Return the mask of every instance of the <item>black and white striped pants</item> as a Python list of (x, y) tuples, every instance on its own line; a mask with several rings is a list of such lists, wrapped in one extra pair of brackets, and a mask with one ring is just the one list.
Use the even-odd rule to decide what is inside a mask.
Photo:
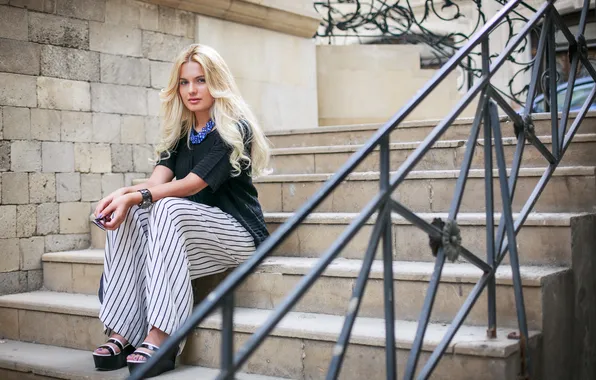
[(99, 316), (108, 334), (115, 332), (121, 335), (137, 348), (141, 344), (152, 325), (170, 335), (181, 326), (191, 313), (193, 304), (191, 279), (218, 273), (237, 266), (248, 258), (255, 250), (253, 238), (234, 218), (217, 208), (196, 203), (185, 199), (168, 197), (158, 201), (149, 209), (142, 210), (137, 206), (132, 207), (120, 227), (113, 231), (108, 231), (105, 250), (103, 287), (103, 301)]

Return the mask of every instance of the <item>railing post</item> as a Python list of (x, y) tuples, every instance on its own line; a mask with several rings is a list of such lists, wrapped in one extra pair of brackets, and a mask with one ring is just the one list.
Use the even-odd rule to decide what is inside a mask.
[[(483, 115), (484, 139), (485, 197), (486, 221), (486, 233), (487, 263), (494, 268), (495, 262), (494, 231), (494, 202), (493, 181), (492, 138), (489, 109), (488, 105), (489, 97), (486, 97)], [(495, 277), (491, 276), (488, 280), (487, 287), (488, 315), (488, 323), (487, 334), (488, 338), (496, 338), (496, 284)], [(490, 60), (489, 41), (487, 36), (482, 42), (482, 64), (483, 76), (489, 74), (490, 64)]]
[(554, 8), (550, 8), (545, 18), (546, 22), (544, 26), (547, 30), (547, 54), (549, 86), (549, 94), (544, 93), (545, 97), (548, 95), (550, 99), (551, 127), (552, 139), (552, 153), (558, 163), (560, 157), (559, 152), (560, 150), (558, 124), (558, 110), (557, 87), (556, 47), (555, 42), (555, 24), (551, 15), (552, 9)]
[[(382, 234), (383, 243), (382, 247), (383, 251), (384, 279), (384, 296), (385, 318), (386, 340), (386, 379), (391, 380), (395, 380), (397, 371), (396, 364), (395, 334), (394, 297), (392, 241), (392, 229), (391, 208), (389, 198), (380, 210), (385, 214), (385, 223), (384, 230)], [(380, 190), (383, 191), (389, 189), (390, 169), (390, 157), (389, 134), (387, 134), (380, 140)]]
[(235, 373), (233, 364), (234, 360), (234, 350), (233, 337), (234, 333), (233, 326), (234, 300), (234, 293), (230, 292), (229, 294), (225, 295), (222, 304), (222, 331), (221, 354), (221, 371), (225, 374), (224, 379), (227, 380), (234, 380)]

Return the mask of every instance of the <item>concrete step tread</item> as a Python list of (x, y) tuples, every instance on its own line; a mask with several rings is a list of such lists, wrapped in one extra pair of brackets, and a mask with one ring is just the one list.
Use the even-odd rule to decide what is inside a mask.
[[(309, 272), (318, 262), (319, 258), (289, 257), (272, 256), (265, 260), (259, 267), (258, 272), (265, 273), (275, 273), (293, 275), (303, 275)], [(393, 266), (395, 280), (416, 281), (429, 281), (434, 269), (434, 262), (394, 261)], [(47, 253), (42, 256), (43, 262), (53, 262), (103, 265), (103, 259), (104, 253), (103, 249), (90, 249), (88, 250)], [(472, 264), (464, 263), (445, 263), (441, 278), (441, 282), (474, 283), (482, 276), (482, 271)], [(563, 274), (570, 269), (563, 267), (524, 266), (520, 268), (523, 286), (540, 287), (544, 279), (550, 276)], [(364, 261), (357, 259), (336, 258), (322, 275), (330, 277), (337, 277), (356, 278)], [(507, 265), (500, 265), (495, 278), (498, 284), (509, 285), (513, 283), (511, 267)], [(383, 262), (379, 260), (374, 260), (369, 279), (383, 279)]]
[[(128, 368), (123, 368), (117, 371), (99, 372), (95, 370), (93, 360), (89, 351), (46, 345), (7, 340), (0, 342), (0, 368), (59, 379), (78, 380), (115, 380), (126, 379), (129, 375)], [(219, 371), (214, 369), (195, 366), (179, 366), (175, 370), (161, 375), (158, 379), (169, 380), (214, 379)], [(239, 380), (281, 380), (281, 378), (268, 376), (238, 373), (235, 377)]]
[[(527, 218), (524, 225), (531, 226), (569, 226), (571, 218), (583, 215), (586, 213), (530, 213)], [(350, 224), (360, 213), (321, 212), (311, 214), (301, 223), (306, 224)], [(478, 213), (469, 213), (459, 212), (457, 219), (459, 225), (475, 225), (484, 226), (486, 223), (486, 214), (482, 212)], [(294, 212), (268, 212), (263, 214), (267, 223), (282, 223), (293, 216)], [(444, 220), (448, 219), (448, 213), (415, 213), (421, 218), (429, 222), (436, 218), (440, 218)], [(392, 220), (394, 224), (399, 224), (408, 225), (411, 223), (398, 214), (392, 212)], [(495, 223), (497, 225), (501, 215), (500, 213), (494, 213)], [(374, 214), (367, 222), (367, 224), (374, 224), (376, 217)], [(513, 219), (515, 220), (519, 217), (519, 213), (513, 213)]]
[[(328, 180), (336, 174), (331, 173), (322, 174), (273, 174), (253, 179), (255, 183), (298, 182), (320, 182)], [(461, 170), (413, 170), (408, 174), (407, 179), (457, 179)], [(596, 167), (592, 166), (569, 166), (567, 167), (560, 167), (555, 170), (552, 177), (581, 176), (594, 176), (596, 171)], [(380, 172), (354, 172), (347, 177), (347, 180), (357, 181), (378, 180), (380, 176)], [(519, 172), (519, 177), (541, 177), (547, 168), (537, 168), (521, 168)], [(469, 169), (468, 178), (484, 178), (485, 173), (484, 169)], [(498, 170), (494, 169), (492, 175), (498, 178)], [(506, 170), (509, 174), (510, 169)], [(391, 175), (395, 173), (391, 171)]]
[[(270, 150), (273, 156), (289, 155), (304, 154), (319, 154), (342, 153), (352, 153), (357, 151), (364, 145), (360, 144), (354, 144), (352, 145), (313, 146), (277, 148)], [(467, 140), (459, 139), (457, 140), (439, 140), (433, 146), (433, 148), (457, 148), (465, 145)], [(390, 150), (411, 150), (416, 148), (423, 142), (419, 141), (390, 143)], [(573, 142), (592, 142), (596, 141), (596, 134), (589, 133), (587, 134), (575, 134)], [(502, 140), (505, 146), (517, 144), (517, 139), (513, 137), (504, 137)], [(537, 136), (545, 144), (551, 143), (551, 136)], [(479, 138), (478, 145), (484, 145), (484, 140)], [(528, 142), (526, 145), (530, 145)]]
[[(267, 131), (265, 135), (270, 136), (293, 135), (327, 133), (353, 131), (376, 131), (385, 123), (370, 123), (368, 124), (356, 124), (348, 125), (326, 126), (322, 126), (314, 128), (296, 129), (272, 131)], [(430, 119), (426, 120), (420, 120), (406, 121), (399, 124), (398, 128), (411, 128), (430, 127), (438, 125), (443, 120), (437, 119)], [(472, 124), (474, 117), (460, 117), (453, 121), (452, 125)], [(532, 120), (550, 120), (550, 114), (548, 113), (532, 114)], [(589, 111), (586, 115), (587, 119), (596, 116), (596, 111)], [(500, 115), (500, 121), (505, 121), (510, 120), (506, 115)], [(572, 112), (569, 117), (573, 118), (579, 113), (577, 112)], [(561, 112), (558, 116), (561, 117)]]
[[(22, 309), (93, 317), (97, 317), (100, 305), (97, 296), (43, 291), (0, 296), (0, 307)], [(336, 341), (343, 324), (344, 316), (299, 312), (290, 312), (281, 321), (271, 335), (290, 338), (330, 341)], [(507, 339), (507, 335), (512, 329), (498, 329), (496, 339), (487, 339), (486, 334), (486, 327), (480, 327), (463, 325), (448, 347), (448, 353), (490, 357), (505, 358), (519, 350), (518, 341)], [(352, 332), (351, 342), (364, 345), (384, 347), (384, 320), (379, 318), (358, 317)], [(234, 314), (234, 326), (236, 332), (254, 333), (269, 317), (273, 310), (243, 308), (236, 308)], [(408, 349), (412, 345), (418, 322), (395, 320), (396, 344), (399, 348)], [(428, 325), (423, 350), (432, 350), (440, 341), (449, 326), (441, 323), (432, 323)], [(204, 329), (221, 330), (221, 315), (215, 314), (205, 320), (200, 327)], [(538, 337), (540, 333), (532, 330), (531, 338)]]

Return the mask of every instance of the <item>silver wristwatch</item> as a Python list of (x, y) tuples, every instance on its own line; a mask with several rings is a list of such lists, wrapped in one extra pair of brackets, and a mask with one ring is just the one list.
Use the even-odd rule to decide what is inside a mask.
[(137, 205), (142, 209), (146, 209), (150, 207), (152, 203), (152, 196), (149, 190), (145, 189), (139, 189), (141, 190), (137, 190), (141, 193), (142, 197), (142, 201)]

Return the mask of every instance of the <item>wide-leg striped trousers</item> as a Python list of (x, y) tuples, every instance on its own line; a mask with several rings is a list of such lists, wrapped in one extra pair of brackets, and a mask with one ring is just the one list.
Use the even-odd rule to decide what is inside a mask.
[(168, 197), (158, 201), (149, 209), (141, 209), (137, 206), (133, 206), (118, 229), (107, 233), (104, 264), (103, 301), (99, 317), (104, 325), (106, 334), (119, 333), (137, 348), (141, 344), (152, 325), (170, 335), (181, 326), (191, 313), (193, 304), (191, 279), (218, 273), (237, 266), (248, 258), (255, 250), (253, 238), (234, 218), (217, 208), (196, 203), (185, 199)]

